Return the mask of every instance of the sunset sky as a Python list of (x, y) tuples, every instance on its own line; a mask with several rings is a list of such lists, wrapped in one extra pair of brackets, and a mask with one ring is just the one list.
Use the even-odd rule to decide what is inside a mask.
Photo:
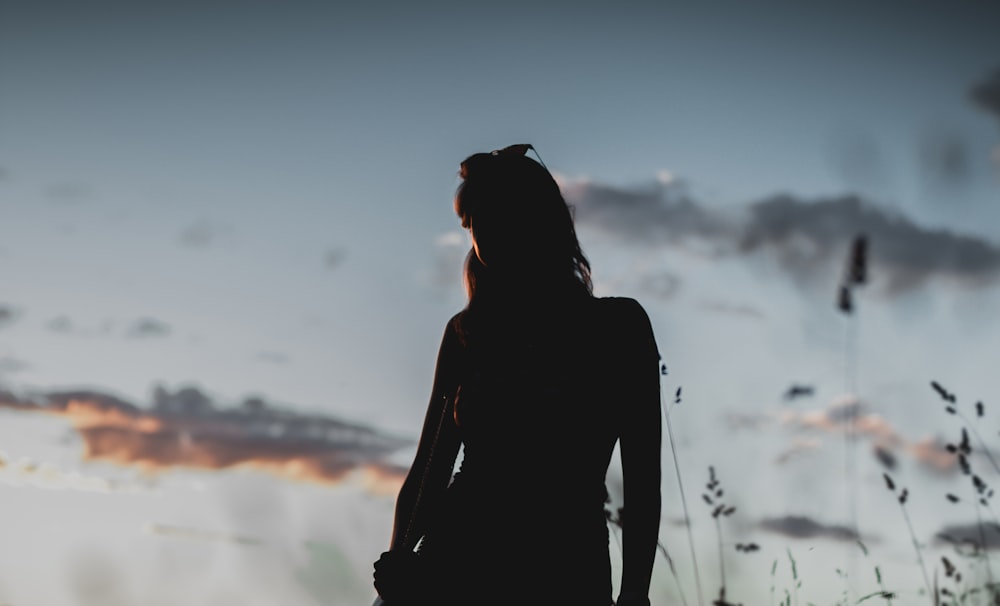
[[(370, 565), (388, 542), (395, 491), (424, 413), (443, 324), (464, 304), (460, 271), (469, 242), (451, 208), (459, 162), (470, 153), (532, 142), (575, 208), (581, 242), (594, 268), (596, 294), (636, 297), (650, 315), (668, 374), (663, 379), (706, 595), (718, 591), (715, 527), (699, 493), (713, 465), (736, 513), (724, 521), (729, 596), (748, 605), (769, 599), (771, 564), (778, 557), (777, 591), (792, 587), (787, 553), (798, 558), (802, 601), (830, 602), (845, 586), (834, 569), (853, 570), (857, 597), (877, 588), (870, 568), (878, 562), (890, 588), (912, 597), (924, 584), (900, 509), (881, 477), (885, 471), (910, 492), (907, 507), (920, 541), (944, 554), (935, 536), (975, 529), (972, 489), (944, 444), (961, 438), (961, 417), (948, 414), (931, 380), (957, 394), (957, 407), (998, 452), (1000, 269), (1000, 7), (980, 2), (545, 3), (95, 2), (4, 3), (0, 8), (0, 605), (351, 605), (371, 603)], [(688, 604), (697, 603), (673, 459), (665, 447), (663, 541), (673, 556)], [(840, 537), (848, 523), (842, 414), (852, 390), (860, 397), (857, 461), (858, 524), (870, 558)], [(870, 281), (855, 291), (855, 314), (840, 313), (835, 298), (852, 238), (869, 235)], [(658, 556), (652, 598), (680, 604), (667, 562)], [(976, 442), (970, 464), (989, 486), (1000, 479)], [(813, 387), (812, 395), (782, 397), (794, 383)], [(753, 541), (761, 551), (739, 554), (732, 545)], [(620, 475), (612, 468), (609, 486), (620, 498)], [(964, 561), (968, 578), (987, 573)]]

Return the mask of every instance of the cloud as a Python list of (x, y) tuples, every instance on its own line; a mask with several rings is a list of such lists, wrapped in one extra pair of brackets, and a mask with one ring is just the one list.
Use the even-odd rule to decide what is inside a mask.
[[(96, 327), (80, 326), (65, 313), (50, 319), (47, 324), (47, 328), (53, 332), (65, 334), (73, 334), (93, 336), (110, 334), (114, 327), (114, 321), (110, 319), (105, 319)], [(124, 336), (131, 338), (139, 338), (162, 337), (169, 335), (171, 331), (170, 326), (165, 322), (149, 317), (141, 317), (132, 321), (130, 325), (124, 330)]]
[(970, 96), (973, 101), (982, 108), (1000, 119), (1000, 68), (997, 68), (980, 82), (973, 86), (970, 92)]
[(934, 130), (925, 134), (921, 143), (919, 157), (923, 175), (929, 179), (932, 183), (944, 185), (961, 185), (969, 179), (972, 173), (972, 153), (967, 142), (960, 133), (946, 130)]
[(771, 196), (734, 210), (713, 209), (692, 198), (683, 183), (656, 184), (642, 188), (624, 189), (583, 181), (562, 180), (564, 195), (575, 210), (578, 223), (625, 243), (647, 246), (668, 245), (718, 258), (767, 254), (795, 282), (804, 286), (825, 278), (818, 270), (839, 268), (852, 240), (861, 232), (870, 240), (872, 273), (890, 296), (917, 287), (932, 278), (951, 278), (967, 285), (992, 284), (1000, 275), (1000, 246), (979, 237), (918, 225), (902, 214), (878, 207), (855, 195), (806, 200), (784, 194)]
[(144, 481), (136, 481), (132, 479), (120, 479), (84, 474), (74, 470), (67, 470), (48, 462), (38, 462), (25, 458), (10, 460), (4, 453), (0, 452), (0, 484), (17, 487), (28, 486), (50, 490), (67, 490), (103, 493), (132, 493), (149, 491), (153, 485), (148, 478)]
[(795, 438), (790, 446), (779, 454), (775, 459), (775, 463), (779, 465), (783, 464), (794, 458), (798, 458), (809, 452), (817, 451), (821, 445), (821, 441), (814, 438)]
[(288, 363), (290, 360), (286, 354), (274, 351), (261, 351), (256, 355), (256, 359), (266, 362), (279, 365)]
[[(995, 118), (1000, 119), (1000, 66), (973, 87), (970, 92), (970, 96), (973, 102), (986, 111), (992, 114)], [(996, 167), (1000, 169), (1000, 144), (992, 151), (992, 159)]]
[(733, 239), (738, 226), (729, 224), (720, 213), (711, 211), (692, 200), (682, 182), (676, 181), (667, 183), (659, 182), (644, 188), (626, 189), (609, 186), (589, 181), (572, 181), (561, 179), (564, 196), (573, 207), (576, 220), (580, 223), (627, 240), (649, 244), (665, 243), (680, 244), (685, 238), (696, 236), (712, 240)]
[(53, 201), (67, 203), (78, 202), (91, 197), (93, 193), (92, 187), (84, 183), (68, 181), (51, 184), (45, 187), (43, 193), (46, 197)]
[(144, 529), (147, 534), (164, 537), (185, 539), (210, 542), (215, 542), (250, 546), (257, 546), (265, 543), (261, 538), (224, 532), (164, 524), (150, 523)]
[(883, 465), (892, 466), (897, 464), (896, 453), (904, 454), (920, 465), (922, 469), (936, 473), (949, 474), (959, 470), (956, 455), (947, 450), (947, 446), (940, 438), (932, 437), (910, 440), (901, 435), (889, 421), (877, 413), (869, 412), (869, 406), (851, 397), (833, 399), (824, 409), (797, 410), (784, 410), (778, 413), (779, 420), (784, 424), (807, 430), (816, 430), (843, 435), (847, 431), (849, 415), (854, 414), (856, 436), (871, 440), (875, 456)]
[(758, 526), (763, 530), (787, 536), (793, 538), (829, 538), (837, 540), (859, 540), (858, 534), (849, 527), (833, 524), (827, 524), (819, 522), (807, 516), (786, 515), (779, 517), (765, 518), (759, 522)]
[(338, 268), (344, 263), (347, 257), (347, 249), (342, 247), (333, 247), (326, 251), (323, 258), (323, 264), (325, 268), (330, 270)]
[(435, 292), (445, 294), (461, 288), (463, 284), (463, 278), (462, 273), (466, 256), (470, 250), (470, 244), (466, 235), (458, 231), (450, 231), (435, 237), (430, 265), (421, 272), (419, 279), (427, 286)]
[(51, 319), (48, 323), (48, 329), (54, 332), (65, 333), (72, 332), (73, 328), (72, 320), (67, 315), (61, 315)]
[(764, 319), (764, 314), (758, 309), (750, 305), (726, 302), (724, 301), (704, 301), (700, 303), (699, 308), (706, 312), (733, 316), (756, 320)]
[(855, 234), (866, 233), (871, 249), (870, 261), (875, 268), (872, 274), (885, 274), (889, 293), (898, 293), (915, 287), (932, 277), (952, 277), (975, 283), (995, 280), (1000, 270), (1000, 248), (981, 238), (956, 234), (944, 229), (929, 229), (917, 225), (905, 217), (873, 206), (854, 195), (808, 202), (785, 195), (780, 195), (752, 204), (751, 218), (738, 245), (743, 253), (772, 248), (776, 252), (783, 267), (801, 280), (833, 258), (838, 260)]
[(17, 310), (11, 306), (3, 304), (0, 304), (0, 328), (2, 328), (13, 323), (19, 314)]
[(936, 437), (928, 437), (907, 444), (903, 450), (915, 460), (922, 464), (924, 469), (940, 473), (952, 473), (959, 469), (956, 455), (948, 451), (945, 442)]
[(680, 277), (669, 272), (662, 271), (658, 272), (646, 273), (641, 276), (638, 283), (638, 287), (642, 292), (662, 300), (668, 300), (674, 297), (680, 289), (681, 281)]
[(125, 595), (128, 574), (116, 566), (111, 556), (100, 550), (91, 548), (76, 555), (71, 566), (68, 585), (75, 599), (74, 602), (83, 606), (123, 606), (131, 602)]
[(68, 418), (83, 441), (84, 459), (109, 461), (154, 472), (176, 467), (219, 469), (243, 466), (265, 470), (287, 478), (326, 483), (336, 483), (355, 478), (376, 492), (397, 490), (405, 471), (385, 460), (388, 455), (412, 443), (370, 428), (326, 416), (300, 413), (276, 407), (260, 397), (248, 397), (236, 406), (221, 407), (196, 387), (185, 387), (172, 392), (158, 385), (154, 390), (152, 407), (144, 408), (110, 394), (89, 390), (50, 392), (28, 399), (9, 392), (0, 392), (0, 406), (25, 411), (60, 415)]
[(728, 428), (733, 431), (745, 429), (752, 431), (757, 431), (773, 423), (774, 419), (773, 415), (762, 413), (754, 413), (733, 412), (726, 414), (725, 421)]
[(811, 429), (829, 432), (844, 433), (847, 429), (849, 420), (853, 415), (855, 434), (876, 439), (884, 444), (900, 446), (902, 442), (896, 431), (885, 418), (876, 413), (868, 412), (868, 406), (855, 398), (847, 396), (831, 400), (825, 409), (808, 409), (800, 411), (787, 410), (779, 414), (783, 423), (795, 425), (803, 429)]
[(210, 222), (206, 220), (201, 220), (182, 229), (179, 235), (179, 240), (181, 244), (195, 248), (205, 248), (212, 244), (223, 232), (228, 231), (227, 227)]
[(951, 544), (957, 546), (978, 546), (985, 545), (985, 549), (1000, 549), (1000, 528), (997, 524), (988, 522), (981, 524), (972, 522), (967, 524), (948, 525), (935, 534), (935, 540), (940, 543)]
[(149, 317), (137, 319), (127, 331), (127, 336), (136, 338), (166, 336), (171, 332), (169, 325), (159, 320)]
[(28, 362), (12, 356), (0, 356), (0, 374), (18, 372), (29, 368), (32, 366)]

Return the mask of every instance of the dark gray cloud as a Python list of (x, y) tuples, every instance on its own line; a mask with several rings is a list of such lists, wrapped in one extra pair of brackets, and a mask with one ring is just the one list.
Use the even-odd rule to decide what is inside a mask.
[(662, 272), (646, 273), (639, 278), (638, 287), (641, 291), (654, 297), (664, 300), (671, 299), (677, 294), (680, 289), (681, 281), (680, 277), (668, 272)]
[(0, 329), (14, 322), (19, 313), (14, 307), (4, 304), (0, 304)]
[(72, 332), (73, 328), (72, 320), (67, 315), (61, 315), (51, 319), (48, 323), (48, 327), (52, 332), (67, 333)]
[(873, 206), (854, 195), (807, 202), (782, 194), (751, 205), (751, 217), (739, 244), (740, 251), (747, 252), (771, 248), (777, 252), (783, 266), (801, 278), (833, 259), (837, 263), (856, 233), (866, 233), (871, 247), (870, 262), (876, 268), (872, 273), (886, 275), (888, 291), (895, 293), (917, 286), (932, 277), (952, 277), (975, 283), (995, 280), (1000, 272), (1000, 247), (978, 237), (962, 235), (943, 229), (930, 229), (919, 226), (907, 218)]
[(734, 303), (723, 301), (704, 301), (699, 304), (699, 308), (705, 311), (713, 313), (740, 317), (749, 319), (758, 320), (764, 319), (764, 313), (755, 307), (750, 305)]
[(729, 224), (721, 215), (705, 208), (690, 197), (682, 183), (656, 183), (645, 188), (625, 189), (589, 182), (576, 182), (563, 185), (564, 196), (573, 207), (576, 220), (583, 225), (595, 227), (609, 234), (638, 243), (680, 243), (691, 236), (724, 241), (734, 238), (738, 226)]
[(323, 258), (323, 264), (325, 268), (333, 270), (340, 267), (347, 260), (347, 249), (342, 247), (333, 247), (326, 251)]
[(926, 132), (920, 144), (919, 157), (922, 174), (931, 185), (956, 186), (966, 183), (972, 175), (973, 154), (965, 137), (956, 131), (937, 129)]
[(50, 184), (44, 188), (43, 194), (51, 201), (67, 203), (78, 202), (89, 198), (93, 195), (93, 191), (92, 187), (85, 183), (69, 181)]
[(138, 319), (131, 325), (127, 331), (127, 336), (139, 338), (146, 337), (156, 337), (169, 335), (170, 331), (169, 325), (157, 319), (147, 317)]
[(766, 518), (760, 521), (758, 525), (763, 530), (795, 538), (828, 538), (838, 540), (859, 540), (858, 534), (849, 527), (819, 522), (808, 516), (786, 515), (778, 517)]
[(266, 362), (276, 364), (285, 364), (290, 361), (289, 357), (283, 353), (275, 351), (261, 351), (256, 355), (256, 359)]
[(970, 523), (946, 526), (936, 533), (935, 540), (940, 543), (969, 547), (985, 545), (985, 549), (1000, 549), (1000, 526), (991, 522), (984, 522), (981, 526), (974, 522)]
[(710, 208), (694, 200), (682, 186), (672, 184), (629, 190), (589, 183), (567, 183), (563, 188), (568, 202), (575, 206), (580, 225), (596, 229), (627, 244), (648, 245), (696, 246), (717, 257), (769, 254), (798, 284), (829, 283), (822, 271), (840, 268), (854, 238), (861, 232), (868, 236), (873, 279), (889, 294), (899, 294), (934, 278), (950, 278), (967, 285), (992, 284), (1000, 275), (1000, 246), (979, 237), (921, 226), (899, 213), (880, 208), (855, 195), (806, 200), (783, 194), (762, 199), (732, 213)]
[(816, 439), (807, 439), (797, 438), (792, 441), (791, 445), (777, 455), (774, 461), (777, 465), (782, 465), (792, 460), (800, 458), (814, 452), (820, 448), (821, 444), (820, 440)]
[(0, 356), (0, 374), (18, 372), (29, 368), (32, 366), (25, 361), (15, 357), (9, 356)]
[(725, 418), (725, 422), (728, 428), (732, 431), (744, 430), (757, 431), (772, 425), (775, 423), (774, 415), (762, 413), (731, 412), (726, 414)]
[(398, 483), (406, 470), (384, 460), (389, 454), (410, 445), (411, 441), (388, 435), (371, 428), (327, 416), (300, 413), (273, 404), (259, 397), (249, 397), (234, 405), (221, 406), (199, 388), (188, 386), (172, 391), (158, 385), (154, 390), (150, 407), (142, 407), (114, 395), (94, 390), (53, 391), (25, 396), (0, 390), (0, 408), (62, 415), (69, 418), (83, 442), (85, 459), (102, 460), (154, 470), (175, 467), (222, 469), (237, 466), (255, 467), (294, 479), (336, 483), (354, 472), (362, 472), (372, 490)]
[(997, 68), (980, 82), (973, 86), (970, 95), (973, 101), (982, 108), (991, 113), (1000, 120), (1000, 68)]
[(184, 228), (181, 232), (179, 238), (183, 244), (194, 247), (204, 247), (209, 245), (215, 235), (211, 225), (200, 223)]
[(215, 242), (223, 233), (228, 231), (228, 227), (211, 222), (207, 220), (201, 220), (182, 229), (179, 235), (179, 240), (181, 244), (195, 248), (204, 248), (209, 246)]

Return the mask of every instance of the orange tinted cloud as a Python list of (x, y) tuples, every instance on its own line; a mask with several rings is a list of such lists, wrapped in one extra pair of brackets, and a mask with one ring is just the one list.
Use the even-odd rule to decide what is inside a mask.
[(869, 438), (879, 448), (890, 454), (894, 451), (900, 451), (908, 455), (927, 469), (937, 472), (950, 472), (957, 469), (957, 457), (946, 449), (944, 442), (935, 438), (926, 438), (918, 440), (910, 440), (901, 435), (888, 420), (877, 413), (868, 411), (864, 404), (851, 397), (832, 401), (826, 408), (801, 411), (786, 410), (779, 417), (783, 423), (806, 429), (811, 429), (834, 433), (843, 433), (847, 430), (850, 413), (854, 412), (855, 430), (856, 436)]
[(29, 400), (0, 392), (0, 407), (54, 414), (68, 418), (83, 440), (84, 459), (109, 461), (154, 472), (176, 467), (219, 469), (238, 467), (256, 468), (291, 479), (338, 484), (355, 473), (361, 476), (363, 484), (378, 492), (387, 490), (386, 486), (398, 486), (403, 473), (398, 467), (383, 460), (385, 456), (410, 443), (369, 428), (324, 416), (304, 414), (274, 407), (258, 398), (249, 398), (236, 407), (218, 407), (197, 389), (188, 387), (171, 393), (161, 388), (156, 389), (152, 408), (144, 409), (107, 394), (89, 391), (50, 393), (41, 398)]

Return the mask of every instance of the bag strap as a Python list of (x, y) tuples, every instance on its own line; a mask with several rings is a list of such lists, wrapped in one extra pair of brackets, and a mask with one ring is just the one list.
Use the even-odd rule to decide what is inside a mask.
[[(409, 544), (414, 530), (414, 518), (422, 500), (425, 487), (428, 481), (428, 477), (433, 463), (440, 435), (447, 417), (448, 411), (461, 392), (461, 386), (459, 385), (453, 397), (449, 403), (448, 393), (441, 396), (443, 401), (441, 414), (438, 421), (431, 443), (430, 449), (418, 486), (417, 495), (403, 535), (403, 540), (402, 542), (404, 546)], [(419, 536), (416, 541), (419, 542)]]

